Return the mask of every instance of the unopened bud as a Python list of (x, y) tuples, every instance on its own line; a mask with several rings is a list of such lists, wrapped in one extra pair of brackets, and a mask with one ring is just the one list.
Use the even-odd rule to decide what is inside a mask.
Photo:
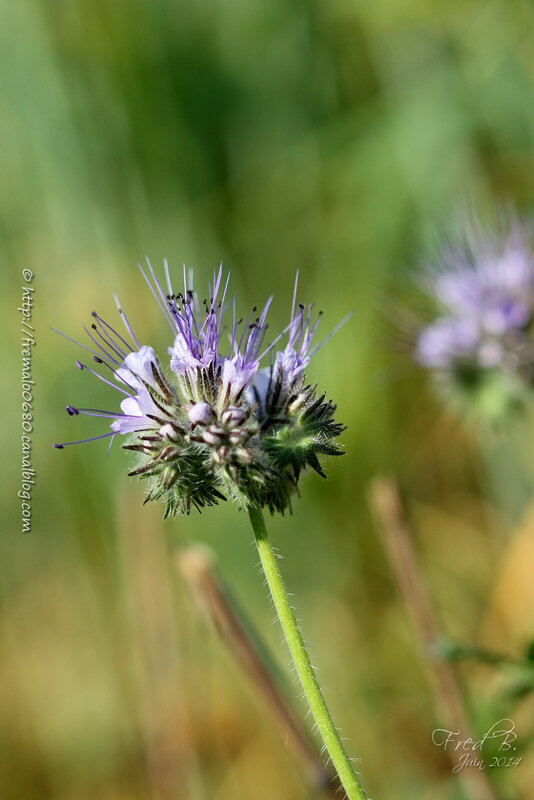
[(202, 432), (202, 438), (204, 442), (208, 445), (215, 446), (221, 444), (224, 438), (224, 432), (216, 428), (210, 427)]
[(159, 433), (162, 438), (168, 439), (172, 441), (177, 441), (176, 433), (173, 427), (170, 423), (166, 423), (160, 428)]
[(221, 421), (227, 428), (232, 428), (238, 425), (243, 422), (246, 416), (246, 413), (244, 409), (237, 407), (229, 407), (222, 413), (221, 417)]
[(228, 435), (228, 439), (232, 445), (237, 445), (241, 444), (246, 441), (249, 436), (249, 432), (245, 429), (238, 429), (236, 430), (232, 430)]
[(194, 404), (187, 412), (190, 423), (203, 425), (208, 423), (214, 416), (211, 406), (206, 401), (201, 401)]

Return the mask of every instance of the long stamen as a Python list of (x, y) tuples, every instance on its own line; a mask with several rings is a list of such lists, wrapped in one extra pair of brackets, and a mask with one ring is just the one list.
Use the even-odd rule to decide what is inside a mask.
[(160, 284), (149, 260), (147, 256), (144, 257), (146, 262), (155, 286), (159, 295), (167, 316), (172, 324), (172, 318), (169, 313), (167, 305), (166, 300), (165, 294)]
[(86, 370), (94, 375), (102, 381), (110, 386), (126, 395), (131, 397), (132, 395), (123, 388), (118, 386), (110, 381), (106, 379), (97, 372), (89, 367), (78, 360), (75, 362), (78, 369), (82, 370)]
[(106, 438), (110, 437), (115, 435), (115, 432), (111, 432), (86, 439), (76, 441), (60, 443), (56, 443), (52, 446), (57, 449), (62, 449), (66, 446), (75, 445)]
[(299, 269), (297, 269), (295, 279), (294, 289), (292, 303), (291, 314), (290, 319), (293, 321), (296, 302), (299, 274)]
[(288, 339), (288, 344), (291, 348), (295, 349), (295, 343), (299, 337), (299, 334), (303, 323), (304, 305), (301, 303), (299, 303), (297, 312), (293, 317), (290, 324), (290, 331)]
[[(222, 296), (221, 303), (221, 310), (218, 322), (217, 331), (219, 334), (224, 312), (224, 305), (228, 287), (230, 278), (230, 272), (228, 272), (226, 281)], [(221, 268), (222, 270), (222, 263)]]
[(134, 333), (122, 308), (117, 295), (115, 294), (113, 295), (117, 308), (117, 309), (125, 327), (138, 349), (140, 349), (141, 346)]
[(284, 335), (290, 330), (292, 323), (290, 323), (271, 343), (260, 355), (257, 360), (260, 361), (267, 355)]
[(316, 354), (346, 323), (354, 314), (356, 312), (352, 311), (344, 317), (338, 324), (309, 354), (310, 358), (311, 357)]
[(118, 362), (117, 359), (103, 347), (99, 343), (89, 331), (86, 326), (83, 326), (84, 330), (89, 337), (102, 353), (111, 361), (118, 366), (120, 366), (123, 360), (118, 353), (119, 358)]
[(244, 325), (243, 329), (237, 349), (237, 354), (241, 351), (244, 339), (250, 327), (253, 316), (257, 312), (257, 308), (258, 307), (254, 306), (247, 319)]
[(177, 331), (175, 323), (170, 314), (168, 310), (167, 303), (165, 302), (162, 304), (151, 282), (145, 272), (141, 264), (138, 261), (138, 266), (149, 288), (157, 303), (165, 317), (173, 332)]
[(96, 323), (92, 323), (91, 327), (95, 332), (97, 336), (99, 336), (105, 344), (111, 348), (119, 357), (123, 361), (126, 357), (127, 353), (123, 352), (119, 344), (113, 342), (110, 336), (106, 334), (104, 330), (99, 329)]
[(137, 389), (126, 381), (114, 368), (99, 356), (95, 355), (94, 354), (93, 359), (97, 364), (101, 364), (107, 367), (117, 378), (121, 382), (135, 393), (137, 392)]
[(169, 296), (172, 298), (174, 294), (170, 277), (168, 262), (167, 258), (165, 258), (163, 264), (164, 262), (164, 269), (166, 280)]
[(88, 416), (92, 416), (115, 419), (116, 418), (128, 418), (138, 416), (136, 415), (130, 415), (119, 412), (112, 412), (96, 409), (75, 407), (71, 405), (67, 405), (65, 409), (69, 416), (74, 416), (80, 414)]
[(50, 330), (56, 333), (90, 353), (95, 357), (99, 357), (96, 351), (81, 343), (69, 336), (56, 329), (51, 327)]
[(96, 319), (121, 341), (130, 352), (133, 352), (133, 349), (127, 341), (116, 331), (102, 318), (98, 315), (96, 311), (92, 311), (92, 316)]
[(213, 277), (213, 283), (208, 286), (211, 299), (212, 307), (215, 303), (222, 275), (222, 264), (219, 268), (218, 273), (214, 268)]
[(307, 309), (307, 314), (305, 320), (303, 316), (303, 322), (298, 350), (299, 357), (303, 359), (306, 355), (310, 340), (310, 331), (311, 315), (312, 305), (309, 305)]
[[(302, 306), (302, 313), (300, 319), (300, 324), (298, 334), (298, 343), (295, 348), (298, 353), (300, 353), (302, 349), (302, 344), (306, 326), (305, 317), (305, 308), (306, 307)], [(310, 312), (308, 307), (308, 318)]]

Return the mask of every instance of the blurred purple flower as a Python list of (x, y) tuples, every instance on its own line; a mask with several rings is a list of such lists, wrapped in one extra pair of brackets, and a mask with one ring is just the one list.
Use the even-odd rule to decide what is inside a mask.
[(470, 357), (475, 352), (479, 342), (479, 333), (476, 325), (473, 321), (450, 317), (439, 319), (434, 323), (421, 330), (417, 343), (416, 354), (417, 361), (423, 366), (432, 369), (447, 369), (452, 361)]
[(425, 287), (443, 311), (443, 315), (419, 332), (414, 357), (424, 367), (439, 370), (452, 370), (458, 365), (470, 363), (484, 369), (503, 367), (508, 369), (517, 363), (516, 352), (525, 342), (526, 330), (534, 315), (534, 259), (524, 230), (515, 222), (506, 236), (500, 238), (480, 232), (469, 247), (447, 249), (440, 268), (424, 281)]

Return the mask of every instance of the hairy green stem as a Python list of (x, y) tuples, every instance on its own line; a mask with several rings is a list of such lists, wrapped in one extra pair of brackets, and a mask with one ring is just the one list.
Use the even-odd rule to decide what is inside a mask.
[(349, 800), (367, 800), (367, 796), (361, 786), (327, 707), (297, 624), (267, 531), (261, 509), (257, 507), (249, 507), (249, 514), (262, 566), (281, 625), (297, 672), (312, 713), (327, 750)]

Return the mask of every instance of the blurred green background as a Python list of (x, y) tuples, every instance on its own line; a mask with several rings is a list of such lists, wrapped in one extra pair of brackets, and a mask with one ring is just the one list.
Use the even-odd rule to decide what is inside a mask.
[[(135, 265), (147, 253), (155, 265), (194, 266), (200, 288), (221, 260), (231, 270), (233, 289), (244, 309), (274, 293), (271, 329), (286, 325), (295, 270), (301, 268), (301, 297), (324, 311), (324, 335), (352, 308), (356, 314), (314, 361), (308, 373), (338, 404), (347, 455), (330, 463), (328, 482), (310, 476), (292, 515), (269, 522), (329, 703), (372, 797), (387, 800), (464, 797), (443, 753), (431, 744), (431, 731), (442, 725), (429, 690), (423, 655), (398, 593), (367, 505), (368, 484), (376, 473), (392, 472), (401, 480), (417, 527), (417, 556), (448, 633), (516, 653), (532, 628), (531, 569), (533, 524), (516, 531), (532, 491), (532, 425), (527, 419), (505, 439), (478, 435), (447, 414), (392, 336), (388, 316), (397, 304), (419, 308), (409, 277), (426, 245), (462, 204), (484, 207), (505, 200), (527, 213), (534, 201), (534, 8), (530, 0), (455, 0), (437, 5), (414, 0), (275, 2), (136, 0), (22, 0), (2, 4), (0, 31), (0, 243), (4, 332), (2, 494), (0, 792), (1, 800), (245, 800), (298, 800), (312, 796), (290, 749), (220, 643), (205, 629), (174, 565), (173, 549), (194, 540), (214, 547), (222, 574), (286, 671), (288, 660), (261, 577), (246, 517), (230, 506), (162, 523), (160, 506), (141, 508), (144, 486), (126, 478), (129, 458), (115, 445), (107, 459), (105, 441), (55, 452), (50, 444), (100, 433), (103, 426), (64, 414), (65, 403), (108, 407), (118, 399), (73, 364), (80, 351), (48, 329), (53, 325), (78, 339), (94, 307), (112, 322), (116, 290), (140, 339), (165, 354), (168, 330)], [(32, 459), (37, 472), (31, 535), (20, 533), (20, 335), (21, 268), (34, 270), (36, 346), (33, 353), (36, 404)], [(528, 700), (499, 706), (501, 675), (493, 669), (471, 666), (461, 671), (476, 727), (482, 731), (500, 710), (514, 718), (526, 746), (533, 712)], [(534, 763), (527, 750), (519, 768), (492, 774), (501, 797), (532, 797)]]

